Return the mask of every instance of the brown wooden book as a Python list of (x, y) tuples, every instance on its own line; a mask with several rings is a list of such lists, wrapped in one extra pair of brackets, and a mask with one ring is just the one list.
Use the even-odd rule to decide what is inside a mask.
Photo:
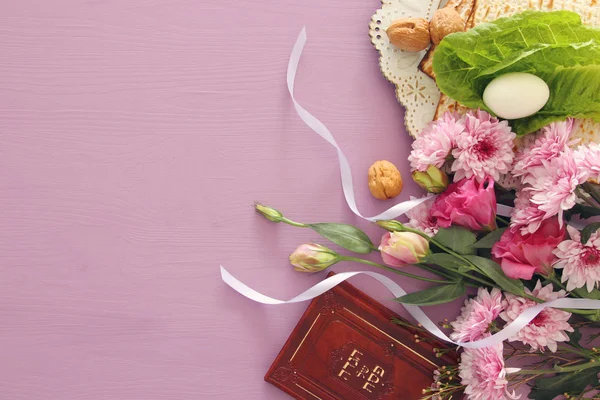
[[(265, 380), (280, 388), (296, 399), (321, 400), (355, 400), (370, 399), (385, 400), (389, 399), (414, 400), (422, 398), (422, 389), (430, 386), (433, 381), (433, 371), (442, 365), (457, 364), (456, 356), (447, 354), (441, 358), (436, 358), (432, 349), (447, 347), (429, 335), (417, 330), (400, 326), (391, 322), (392, 318), (403, 319), (348, 283), (345, 282), (312, 301), (266, 375)], [(414, 334), (429, 339), (416, 342)]]

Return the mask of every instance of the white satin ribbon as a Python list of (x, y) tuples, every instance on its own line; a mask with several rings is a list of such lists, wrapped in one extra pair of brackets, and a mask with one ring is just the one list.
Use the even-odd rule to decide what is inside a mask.
[[(527, 309), (512, 322), (500, 331), (486, 338), (472, 342), (459, 343), (452, 340), (440, 330), (438, 326), (417, 306), (403, 304), (410, 315), (428, 331), (441, 340), (466, 348), (483, 348), (497, 344), (515, 335), (535, 318), (540, 312), (546, 308), (600, 309), (600, 300), (563, 298), (532, 306)], [(250, 299), (263, 304), (284, 304), (295, 303), (310, 300), (326, 292), (346, 280), (358, 275), (366, 275), (376, 280), (388, 289), (396, 298), (408, 294), (405, 290), (391, 279), (381, 274), (367, 271), (351, 272), (345, 272), (337, 274), (322, 281), (295, 297), (287, 301), (275, 299), (265, 295), (249, 287), (230, 274), (226, 269), (220, 266), (222, 280), (239, 293)]]
[(300, 58), (307, 39), (305, 27), (303, 27), (293, 48), (289, 61), (287, 73), (287, 86), (295, 108), (299, 116), (310, 128), (333, 146), (337, 152), (344, 196), (349, 207), (356, 215), (367, 220), (372, 221), (393, 219), (404, 214), (411, 209), (417, 206), (432, 196), (425, 196), (421, 198), (402, 202), (373, 217), (364, 217), (358, 210), (355, 197), (352, 174), (350, 164), (331, 133), (325, 125), (301, 106), (296, 100), (294, 96), (294, 84)]

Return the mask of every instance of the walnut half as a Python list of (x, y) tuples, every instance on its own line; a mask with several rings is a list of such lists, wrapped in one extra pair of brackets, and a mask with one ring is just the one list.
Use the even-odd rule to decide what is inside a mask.
[(397, 47), (402, 50), (415, 52), (423, 50), (430, 45), (429, 22), (422, 18), (406, 18), (393, 21), (386, 31), (390, 42)]
[(439, 44), (444, 37), (452, 33), (466, 30), (465, 29), (465, 22), (457, 11), (451, 7), (447, 7), (436, 10), (430, 23), (429, 28), (432, 42), (437, 45)]
[(398, 195), (402, 191), (403, 185), (401, 175), (397, 168), (389, 161), (382, 160), (376, 162), (369, 168), (368, 175), (368, 183), (370, 191), (375, 198), (382, 200), (390, 199)]

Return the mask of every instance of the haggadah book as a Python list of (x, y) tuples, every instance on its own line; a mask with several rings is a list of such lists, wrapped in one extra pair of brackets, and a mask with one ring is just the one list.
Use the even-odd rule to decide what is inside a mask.
[(344, 282), (312, 301), (266, 375), (265, 380), (286, 392), (296, 399), (319, 400), (392, 400), (416, 400), (422, 398), (422, 390), (432, 384), (434, 371), (443, 365), (455, 365), (457, 361), (453, 351), (440, 358), (435, 357), (433, 349), (446, 347), (425, 332), (393, 323), (393, 319), (407, 322), (400, 317), (348, 283)]

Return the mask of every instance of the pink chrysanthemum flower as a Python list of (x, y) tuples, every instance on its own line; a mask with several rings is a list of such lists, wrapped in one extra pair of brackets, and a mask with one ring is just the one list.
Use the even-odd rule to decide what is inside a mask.
[(499, 180), (501, 174), (506, 174), (512, 164), (514, 155), (513, 148), (513, 140), (516, 135), (511, 130), (507, 121), (499, 121), (486, 112), (478, 110), (479, 111), (467, 113), (465, 119), (465, 132), (456, 137), (456, 147), (451, 154), (456, 158), (451, 169), (456, 173), (454, 177), (455, 181), (475, 176), (479, 182), (483, 180), (490, 175), (495, 181)]
[(590, 145), (580, 146), (575, 152), (574, 157), (579, 168), (588, 175), (588, 177), (595, 181), (595, 183), (600, 183), (600, 145), (593, 143), (588, 144)]
[(500, 343), (496, 345), (479, 349), (465, 349), (461, 356), (461, 361), (459, 365), (459, 375), (461, 379), (461, 383), (466, 386), (464, 393), (467, 395), (469, 400), (498, 400), (519, 399), (521, 395), (516, 395), (515, 392), (509, 392), (503, 355), (503, 344)]
[(574, 125), (573, 118), (566, 121), (552, 123), (543, 128), (537, 135), (534, 142), (520, 151), (515, 158), (515, 164), (512, 170), (514, 176), (522, 176), (527, 174), (531, 168), (542, 165), (542, 160), (548, 161), (558, 156), (565, 151), (571, 146), (577, 143), (580, 139), (569, 140)]
[(542, 160), (542, 165), (537, 167), (531, 168), (523, 180), (524, 183), (530, 185), (530, 187), (523, 189), (531, 191), (531, 202), (537, 205), (539, 209), (545, 213), (544, 218), (549, 218), (557, 214), (562, 222), (563, 211), (571, 209), (576, 203), (577, 197), (575, 190), (579, 184), (584, 183), (587, 179), (587, 174), (577, 167), (572, 150), (568, 149), (549, 161)]
[(456, 114), (446, 112), (443, 117), (430, 123), (413, 142), (412, 146), (412, 150), (408, 158), (411, 165), (411, 171), (426, 171), (431, 164), (440, 169), (455, 146), (455, 138), (465, 130), (464, 121)]
[(580, 234), (577, 229), (567, 226), (567, 230), (571, 238), (560, 243), (554, 253), (559, 259), (553, 267), (563, 269), (562, 278), (562, 282), (567, 282), (567, 289), (569, 291), (586, 286), (588, 292), (591, 292), (600, 280), (600, 234), (598, 231), (593, 233), (585, 244), (582, 244)]
[(465, 305), (461, 310), (461, 314), (451, 325), (455, 331), (450, 336), (453, 341), (460, 342), (464, 342), (478, 340), (488, 333), (491, 324), (499, 315), (503, 311), (502, 302), (502, 294), (500, 290), (496, 288), (492, 289), (491, 293), (487, 290), (479, 287), (477, 297), (465, 300)]
[(536, 204), (531, 203), (531, 192), (527, 190), (521, 190), (516, 193), (515, 206), (511, 214), (511, 222), (510, 226), (512, 230), (520, 229), (522, 235), (534, 233), (538, 230), (542, 222), (545, 218), (545, 212), (540, 210)]
[[(407, 226), (421, 231), (432, 237), (438, 232), (439, 228), (436, 218), (432, 217), (430, 211), (435, 199), (433, 196), (430, 200), (425, 201), (407, 212), (406, 215), (409, 219), (408, 223), (404, 224)], [(416, 199), (411, 196), (411, 200)]]
[[(532, 352), (539, 350), (543, 352), (547, 346), (551, 352), (556, 352), (558, 343), (570, 340), (566, 333), (575, 331), (568, 322), (571, 313), (558, 309), (550, 308), (545, 308), (525, 327), (512, 337), (507, 340), (512, 341), (519, 341), (530, 346)], [(527, 299), (507, 293), (504, 303), (505, 311), (500, 314), (501, 318), (508, 323), (512, 322), (526, 309), (537, 304), (532, 300)], [(526, 292), (542, 300), (549, 301), (565, 297), (567, 293), (563, 290), (553, 293), (552, 283), (542, 287), (541, 282), (538, 281), (532, 293), (526, 288)]]

